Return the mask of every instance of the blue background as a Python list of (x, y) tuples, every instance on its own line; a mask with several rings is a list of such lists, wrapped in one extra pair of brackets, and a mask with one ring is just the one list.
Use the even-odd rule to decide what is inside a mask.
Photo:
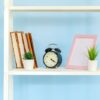
[[(14, 14), (14, 31), (18, 31), (31, 32), (33, 36), (34, 43), (39, 66), (44, 67), (42, 60), (42, 57), (44, 53), (44, 51), (48, 46), (48, 44), (53, 43), (57, 43), (59, 48), (62, 50), (63, 61), (62, 66), (65, 66), (66, 64), (67, 59), (73, 39), (76, 34), (97, 34), (99, 39), (100, 37), (100, 13), (21, 13)], [(100, 93), (100, 81), (99, 76), (20, 76), (22, 77), (17, 76), (15, 77), (14, 78), (14, 100), (99, 100), (100, 98), (99, 91)], [(76, 0), (78, 1), (72, 0), (29, 0), (31, 1), (23, 0), (15, 0), (14, 4), (17, 5), (63, 5), (76, 5), (74, 6), (81, 5), (100, 5), (100, 0)], [(4, 1), (0, 0), (0, 51), (0, 80), (0, 100), (4, 99), (3, 98), (3, 50), (4, 52), (3, 45), (4, 41), (3, 43), (4, 37), (3, 39), (4, 34), (3, 25), (3, 9), (4, 11), (3, 5)], [(98, 49), (100, 48), (99, 43), (100, 38), (98, 41), (98, 46), (97, 44)], [(100, 57), (97, 58), (100, 60)]]

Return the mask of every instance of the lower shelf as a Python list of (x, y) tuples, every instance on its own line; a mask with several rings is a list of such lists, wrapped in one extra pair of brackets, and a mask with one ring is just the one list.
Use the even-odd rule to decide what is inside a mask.
[(100, 75), (100, 70), (99, 69), (96, 71), (81, 70), (76, 70), (68, 69), (60, 68), (54, 69), (50, 69), (39, 68), (31, 70), (19, 69), (14, 69), (10, 70), (8, 74), (13, 76), (16, 75)]

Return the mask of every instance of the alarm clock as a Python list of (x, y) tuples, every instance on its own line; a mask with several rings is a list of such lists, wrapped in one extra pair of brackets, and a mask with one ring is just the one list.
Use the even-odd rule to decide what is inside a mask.
[[(45, 66), (48, 68), (56, 68), (60, 66), (62, 62), (61, 50), (58, 48), (54, 48), (50, 47), (52, 48), (47, 48), (45, 51), (45, 53), (43, 57), (43, 61)], [(50, 45), (54, 45), (56, 44), (52, 44)]]

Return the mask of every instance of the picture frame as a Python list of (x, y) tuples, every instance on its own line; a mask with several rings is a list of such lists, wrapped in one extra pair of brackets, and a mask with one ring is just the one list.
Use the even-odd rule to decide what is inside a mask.
[(73, 42), (70, 52), (68, 59), (67, 66), (68, 69), (73, 69), (86, 70), (88, 67), (88, 49), (91, 47), (96, 46), (97, 36), (95, 35), (76, 35)]

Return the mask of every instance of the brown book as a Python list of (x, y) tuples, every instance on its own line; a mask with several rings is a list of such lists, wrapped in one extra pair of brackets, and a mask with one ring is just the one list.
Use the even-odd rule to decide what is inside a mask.
[(20, 43), (19, 39), (21, 38), (20, 33), (18, 36), (18, 32), (12, 32), (10, 33), (13, 47), (15, 58), (16, 64), (16, 68), (23, 68), (23, 65), (21, 56)]
[(34, 49), (34, 47), (32, 39), (31, 33), (27, 33), (26, 35), (28, 43), (29, 50), (32, 54), (34, 58), (34, 62), (35, 64), (34, 68), (37, 68), (38, 67), (36, 57)]

